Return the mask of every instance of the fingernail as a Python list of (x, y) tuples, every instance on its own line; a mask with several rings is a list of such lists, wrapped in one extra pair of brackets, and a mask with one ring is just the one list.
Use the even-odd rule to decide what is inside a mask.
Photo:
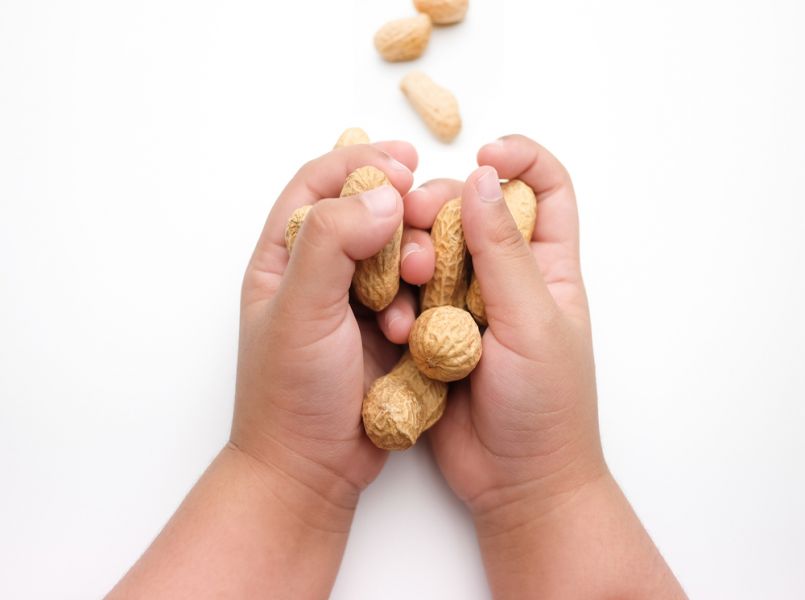
[(503, 196), (501, 188), (496, 171), (490, 169), (475, 181), (475, 187), (481, 201), (491, 203), (500, 201)]
[(393, 215), (397, 209), (398, 194), (392, 187), (386, 185), (367, 191), (361, 194), (361, 200), (367, 207), (373, 216), (383, 218)]
[(390, 165), (393, 170), (400, 171), (405, 171), (410, 172), (410, 169), (407, 167), (402, 163), (393, 158), (390, 158), (389, 161), (390, 161)]
[(410, 198), (416, 195), (421, 195), (425, 193), (425, 189), (423, 187), (419, 187), (409, 192), (406, 197)]
[(411, 255), (422, 251), (424, 249), (420, 245), (414, 242), (411, 242), (404, 245), (401, 251), (401, 265), (405, 261), (407, 257)]

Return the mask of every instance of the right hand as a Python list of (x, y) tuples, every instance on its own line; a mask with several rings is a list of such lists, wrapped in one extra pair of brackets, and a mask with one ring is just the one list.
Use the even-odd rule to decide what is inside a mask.
[[(575, 196), (567, 171), (547, 150), (523, 136), (509, 136), (482, 148), (477, 156), (480, 167), (463, 183), (441, 179), (406, 195), (405, 219), (411, 226), (428, 229), (444, 201), (462, 195), (462, 225), (484, 301), (489, 325), (483, 335), (483, 356), (468, 380), (452, 385), (446, 413), (429, 435), (436, 459), (450, 486), (478, 519), (497, 522), (504, 512), (499, 510), (537, 497), (546, 509), (581, 486), (608, 473), (602, 455), (597, 424), (596, 392), (589, 313), (580, 271), (578, 223)], [(498, 178), (521, 179), (535, 190), (539, 213), (532, 241), (524, 242), (503, 200)], [(507, 527), (521, 517), (508, 512), (500, 523)]]

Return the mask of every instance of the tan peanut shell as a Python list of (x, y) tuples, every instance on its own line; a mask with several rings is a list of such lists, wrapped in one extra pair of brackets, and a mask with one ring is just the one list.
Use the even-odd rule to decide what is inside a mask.
[[(299, 231), (312, 206), (310, 205), (303, 205), (295, 210), (292, 214), (286, 226), (285, 235), (286, 250), (290, 253)], [(367, 133), (362, 128), (347, 128), (341, 135), (335, 144), (334, 149), (340, 148), (353, 145), (366, 144), (370, 141)]]
[(460, 131), (462, 124), (457, 100), (451, 92), (435, 83), (426, 75), (420, 71), (413, 71), (404, 77), (400, 85), (401, 89), (417, 112), (434, 135), (444, 142), (452, 142)]
[[(400, 248), (403, 226), (401, 222), (393, 237), (379, 253), (367, 259), (358, 261), (353, 279), (353, 290), (358, 300), (367, 307), (375, 311), (379, 311), (387, 307), (395, 297), (399, 289), (400, 271)], [(340, 195), (342, 197), (356, 195), (391, 183), (385, 174), (374, 166), (365, 166), (354, 171), (347, 178)]]
[(416, 320), (411, 330), (409, 338), (409, 349), (416, 365), (423, 374), (438, 381), (448, 382), (460, 380), (470, 374), (480, 360), (482, 349), (481, 335), (478, 326), (467, 311), (451, 306), (443, 306), (426, 310)]
[[(524, 240), (530, 242), (535, 227), (537, 214), (537, 203), (535, 193), (527, 184), (520, 180), (514, 179), (502, 185), (504, 199)], [(482, 299), (480, 285), (474, 273), (466, 297), (466, 304), (467, 308), (479, 324), (486, 325), (487, 321), (484, 304)]]
[(355, 145), (364, 144), (368, 144), (370, 140), (366, 132), (360, 128), (347, 128), (341, 135), (335, 144), (334, 149)]
[(421, 56), (427, 47), (431, 36), (432, 26), (430, 17), (426, 14), (418, 14), (417, 16), (388, 22), (377, 31), (374, 38), (374, 44), (379, 53), (386, 61), (395, 62), (413, 60)]
[(289, 253), (291, 252), (298, 233), (304, 221), (312, 207), (311, 205), (303, 205), (294, 211), (291, 216), (286, 227), (285, 234), (285, 241), (286, 247)]
[(435, 253), (435, 268), (433, 278), (423, 287), (420, 304), (422, 311), (439, 306), (450, 305), (464, 309), (468, 282), (467, 250), (461, 220), (461, 197), (446, 202), (437, 215), (431, 230), (431, 237)]
[(418, 11), (428, 14), (431, 18), (433, 23), (443, 25), (457, 23), (464, 19), (468, 8), (468, 0), (414, 0), (414, 5)]
[(403, 450), (413, 445), (422, 433), (435, 423), (443, 415), (447, 394), (447, 384), (426, 378), (418, 369), (407, 351), (391, 372), (375, 381), (370, 388), (363, 401), (362, 416), (364, 427), (368, 436), (377, 447), (388, 450)]

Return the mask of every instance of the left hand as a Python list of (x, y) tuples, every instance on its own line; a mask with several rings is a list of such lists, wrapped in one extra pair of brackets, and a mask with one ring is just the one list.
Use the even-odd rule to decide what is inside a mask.
[[(235, 412), (230, 443), (280, 475), (292, 490), (309, 491), (351, 514), (360, 491), (377, 476), (387, 453), (376, 448), (362, 431), (361, 404), (367, 386), (391, 369), (401, 352), (390, 340), (405, 339), (414, 317), (414, 297), (405, 285), (391, 305), (377, 316), (349, 302), (349, 289), (356, 261), (376, 254), (391, 238), (402, 218), (401, 196), (411, 187), (417, 159), (414, 147), (401, 141), (339, 148), (305, 165), (282, 192), (271, 212), (244, 277), (242, 293), (241, 329)], [(370, 164), (385, 172), (393, 184), (352, 198), (337, 198), (349, 172)], [(290, 259), (284, 243), (284, 230), (291, 212), (305, 203), (313, 206), (298, 236)], [(403, 265), (402, 276), (415, 283), (431, 275), (432, 267), (418, 259)], [(299, 499), (282, 488), (278, 493), (289, 494), (288, 505), (297, 505)], [(412, 240), (410, 231), (405, 233), (403, 247)]]

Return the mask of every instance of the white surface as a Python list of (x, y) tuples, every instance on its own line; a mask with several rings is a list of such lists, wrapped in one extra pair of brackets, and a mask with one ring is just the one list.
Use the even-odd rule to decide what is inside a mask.
[[(418, 65), (457, 92), (467, 126), (454, 146), (433, 142), (395, 88), (406, 66), (387, 66), (374, 55), (370, 36), (383, 21), (411, 13), (408, 0), (288, 2), (139, 1), (135, 2), (6, 0), (0, 6), (0, 598), (88, 598), (101, 596), (140, 554), (226, 439), (232, 405), (240, 276), (272, 200), (302, 162), (328, 149), (344, 126), (362, 124), (374, 138), (407, 137), (420, 148), (419, 182), (436, 175), (463, 177), (473, 168), (476, 147), (500, 134), (519, 131), (538, 138), (564, 161), (574, 176), (581, 209), (584, 268), (593, 310), (603, 436), (609, 462), (646, 525), (692, 597), (713, 599), (800, 598), (805, 596), (805, 341), (803, 262), (805, 255), (805, 16), (802, 0), (633, 0), (473, 1), (467, 23), (435, 32), (427, 55)], [(361, 502), (334, 598), (488, 598), (469, 520), (444, 486), (424, 447), (394, 457)]]

